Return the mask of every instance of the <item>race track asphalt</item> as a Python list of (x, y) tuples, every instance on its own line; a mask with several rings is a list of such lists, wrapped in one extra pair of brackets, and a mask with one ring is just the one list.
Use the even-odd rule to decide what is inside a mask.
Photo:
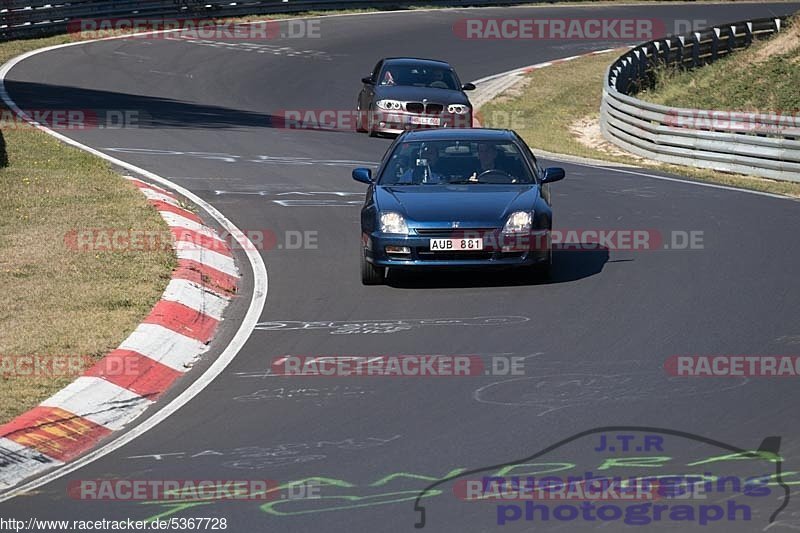
[[(648, 426), (686, 432), (750, 450), (768, 436), (780, 436), (786, 481), (800, 468), (799, 392), (795, 378), (670, 378), (663, 368), (667, 357), (677, 354), (800, 355), (799, 206), (796, 201), (646, 177), (635, 172), (563, 163), (568, 178), (552, 186), (556, 229), (646, 229), (671, 238), (672, 232), (702, 232), (702, 249), (559, 251), (550, 283), (531, 283), (508, 272), (400, 275), (385, 286), (363, 287), (358, 276), (359, 208), (365, 189), (349, 177), (352, 167), (378, 162), (391, 141), (352, 132), (293, 130), (276, 127), (282, 110), (352, 110), (360, 82), (380, 57), (406, 55), (449, 59), (465, 81), (534, 63), (627, 43), (590, 41), (466, 41), (453, 37), (452, 23), (477, 11), (447, 10), (328, 18), (320, 21), (320, 38), (244, 43), (155, 38), (111, 40), (63, 48), (26, 59), (11, 71), (5, 84), (20, 108), (127, 110), (138, 112), (139, 127), (64, 132), (81, 142), (170, 179), (206, 199), (243, 230), (274, 233), (276, 246), (261, 251), (271, 279), (262, 323), (228, 369), (180, 411), (128, 445), (28, 495), (0, 504), (3, 517), (60, 519), (226, 517), (230, 532), (325, 531), (410, 531), (418, 518), (412, 501), (426, 485), (457, 470), (513, 463), (576, 433), (603, 426)], [(665, 435), (663, 450), (595, 451), (599, 440), (589, 435), (509, 472), (522, 475), (545, 471), (659, 475), (704, 472), (744, 477), (774, 473), (773, 462), (720, 460), (729, 451), (685, 437)], [(266, 375), (273, 359), (285, 355), (460, 354), (525, 358), (525, 375), (416, 378), (342, 377), (278, 377)], [(80, 501), (66, 495), (70, 480), (97, 479), (271, 479), (281, 483), (319, 477), (321, 499), (202, 503)], [(793, 12), (799, 4), (696, 4), (484, 9), (479, 16), (654, 18), (672, 27), (674, 19), (705, 20), (708, 24)], [(582, 519), (519, 520), (498, 527), (498, 504), (458, 501), (449, 482), (424, 498), (428, 531), (621, 531), (621, 523)], [(693, 531), (762, 531), (784, 492), (774, 485), (768, 497), (738, 496), (737, 503), (752, 505), (751, 521), (721, 519), (704, 526), (663, 519), (647, 529)], [(791, 501), (770, 529), (800, 528), (800, 496)], [(700, 503), (724, 505), (729, 494), (717, 493)], [(296, 236), (304, 234), (307, 245), (295, 250)], [(223, 327), (235, 327), (235, 315)]]

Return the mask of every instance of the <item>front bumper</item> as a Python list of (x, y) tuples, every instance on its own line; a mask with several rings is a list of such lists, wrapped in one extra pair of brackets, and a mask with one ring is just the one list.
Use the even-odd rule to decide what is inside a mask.
[[(496, 231), (480, 234), (484, 242), (484, 249), (479, 251), (430, 251), (430, 238), (455, 238), (447, 235), (389, 235), (380, 233), (362, 234), (362, 242), (367, 260), (377, 266), (404, 269), (448, 267), (446, 268), (507, 267), (528, 266), (550, 262), (551, 252), (550, 232), (546, 230), (536, 230), (530, 234), (509, 238)], [(409, 254), (387, 253), (386, 248), (392, 246), (409, 248)], [(476, 237), (465, 231), (463, 237)]]
[[(451, 128), (467, 128), (472, 127), (472, 114), (468, 113), (460, 115), (448, 113), (443, 113), (436, 115), (432, 115), (418, 114), (405, 111), (396, 111), (379, 111), (375, 112), (373, 125), (375, 131), (380, 133), (399, 134), (409, 130), (422, 129)], [(439, 124), (418, 124), (413, 122), (420, 119), (438, 119)]]

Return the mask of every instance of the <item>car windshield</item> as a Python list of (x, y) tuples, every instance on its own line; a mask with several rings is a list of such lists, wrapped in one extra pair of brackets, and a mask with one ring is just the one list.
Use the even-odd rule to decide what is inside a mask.
[(428, 67), (398, 64), (388, 64), (383, 69), (380, 75), (379, 84), (385, 86), (390, 85), (405, 86), (426, 87), (455, 90), (459, 90), (460, 87), (455, 75), (451, 69), (440, 67)]
[(395, 147), (378, 180), (379, 185), (393, 185), (499, 184), (530, 184), (535, 182), (519, 148), (515, 143), (508, 141), (477, 141), (454, 140), (426, 142), (418, 141), (402, 142)]

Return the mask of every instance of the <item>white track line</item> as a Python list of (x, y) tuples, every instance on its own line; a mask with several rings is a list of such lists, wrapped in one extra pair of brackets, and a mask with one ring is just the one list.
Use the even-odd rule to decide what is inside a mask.
[[(217, 209), (190, 191), (171, 181), (152, 172), (106, 154), (54, 131), (40, 124), (33, 124), (39, 129), (67, 144), (97, 156), (109, 162), (155, 182), (178, 193), (203, 209), (234, 237), (247, 257), (253, 271), (253, 292), (247, 311), (237, 331), (229, 343), (208, 369), (175, 398), (144, 421), (115, 439), (72, 462), (56, 468), (42, 476), (0, 495), (0, 503), (35, 489), (75, 471), (120, 448), (161, 423), (191, 400), (211, 383), (232, 361), (242, 348), (254, 329), (263, 311), (268, 291), (268, 274), (264, 263), (256, 248), (246, 235)], [(34, 50), (13, 58), (0, 67), (0, 98), (15, 114), (26, 115), (9, 96), (5, 84), (5, 79), (12, 68), (26, 59), (45, 52), (87, 43), (93, 41), (81, 41)]]
[[(676, 177), (658, 175), (635, 170), (640, 167), (589, 158), (580, 157), (564, 154), (547, 152), (539, 155), (539, 157), (600, 170), (625, 174), (631, 174), (653, 179), (680, 183), (716, 189), (786, 200), (798, 201), (797, 198), (779, 194), (740, 188), (712, 183), (685, 179)], [(617, 48), (611, 48), (549, 61), (509, 70), (498, 74), (494, 74), (474, 81), (475, 85), (497, 80), (504, 77), (517, 76), (521, 77), (530, 71), (548, 67), (555, 64), (566, 62), (585, 56), (609, 53)], [(502, 93), (504, 89), (492, 96), (490, 100)]]
[[(258, 321), (266, 301), (268, 286), (268, 274), (263, 261), (248, 238), (216, 208), (188, 190), (161, 176), (101, 152), (34, 122), (36, 127), (65, 143), (102, 158), (114, 164), (146, 177), (179, 193), (202, 208), (208, 213), (238, 241), (250, 262), (254, 278), (253, 295), (246, 314), (239, 329), (229, 344), (204, 374), (173, 400), (149, 418), (112, 442), (87, 454), (79, 459), (1, 495), (0, 503), (46, 484), (80, 468), (116, 450), (157, 425), (183, 406), (212, 382), (230, 363), (246, 342)], [(61, 44), (27, 52), (8, 61), (0, 67), (0, 99), (14, 112), (29, 119), (9, 96), (5, 86), (5, 79), (12, 68), (22, 61), (39, 54), (59, 49), (100, 41), (128, 38), (140, 35), (166, 33), (158, 31), (115, 36), (100, 39)], [(785, 199), (793, 198), (748, 190), (703, 183), (605, 167), (595, 167), (605, 170), (641, 175), (646, 177)], [(413, 13), (417, 11), (430, 11), (442, 9), (427, 9), (423, 10), (331, 15), (327, 17), (342, 16), (359, 16)], [(326, 16), (310, 16), (281, 20), (312, 19)]]

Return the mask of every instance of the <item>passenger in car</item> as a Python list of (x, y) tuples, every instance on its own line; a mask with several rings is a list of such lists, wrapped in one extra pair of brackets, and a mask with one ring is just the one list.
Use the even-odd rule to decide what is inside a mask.
[(398, 181), (398, 183), (413, 184), (432, 184), (445, 183), (446, 179), (440, 168), (439, 160), (439, 152), (437, 148), (429, 144), (425, 144), (420, 150), (417, 164), (408, 169)]

